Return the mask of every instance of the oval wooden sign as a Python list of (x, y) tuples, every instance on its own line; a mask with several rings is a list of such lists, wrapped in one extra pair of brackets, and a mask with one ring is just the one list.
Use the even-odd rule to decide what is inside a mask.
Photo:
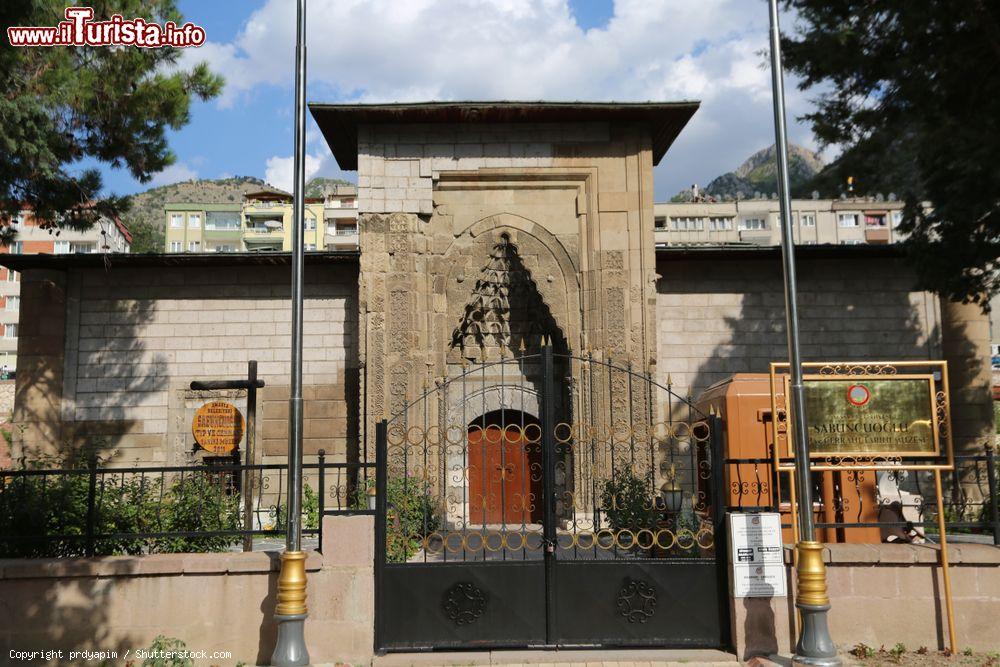
[(205, 450), (216, 455), (225, 455), (231, 453), (241, 442), (245, 428), (244, 418), (235, 405), (221, 401), (215, 401), (202, 406), (196, 411), (192, 424), (192, 433), (198, 445)]

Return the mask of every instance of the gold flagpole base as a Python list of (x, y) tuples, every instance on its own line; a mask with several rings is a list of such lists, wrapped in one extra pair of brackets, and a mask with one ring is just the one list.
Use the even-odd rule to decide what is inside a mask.
[(796, 546), (796, 571), (797, 587), (795, 604), (800, 613), (801, 621), (801, 628), (793, 659), (793, 665), (807, 665), (815, 667), (839, 667), (842, 663), (838, 656), (836, 647), (831, 640), (827, 623), (827, 612), (831, 608), (827, 592), (826, 571), (822, 556), (823, 545), (815, 541), (799, 541)]
[(275, 616), (278, 626), (277, 642), (271, 660), (271, 665), (278, 667), (298, 667), (309, 664), (309, 657), (304, 638), (304, 623), (307, 616), (306, 597), (307, 579), (305, 566), (306, 554), (301, 551), (285, 551), (280, 555), (281, 567), (277, 584), (278, 589)]

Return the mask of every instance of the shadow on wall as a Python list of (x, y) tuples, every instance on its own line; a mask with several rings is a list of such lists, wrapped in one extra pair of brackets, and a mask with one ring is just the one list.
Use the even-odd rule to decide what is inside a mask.
[[(0, 636), (0, 645), (10, 650), (68, 650), (116, 651), (120, 659), (126, 650), (145, 647), (144, 639), (111, 628), (114, 614), (147, 614), (149, 601), (135, 600), (136, 608), (130, 610), (111, 607), (116, 578), (87, 576), (77, 577), (67, 576), (17, 579), (17, 565), (7, 567), (5, 577), (0, 583), (0, 620)], [(136, 573), (135, 561), (122, 559), (115, 563), (115, 572), (124, 575)], [(37, 571), (39, 563), (35, 561), (23, 566)], [(71, 662), (67, 653), (62, 660), (52, 661), (62, 664)], [(53, 565), (58, 568), (67, 561), (54, 561)], [(116, 604), (122, 605), (119, 596)]]
[[(690, 386), (694, 398), (714, 384), (740, 372), (767, 373), (771, 362), (788, 360), (781, 264), (775, 259), (727, 261), (662, 261), (659, 266), (660, 372), (671, 373), (678, 387)], [(856, 260), (846, 261), (818, 260), (801, 263), (799, 270), (799, 305), (801, 349), (804, 361), (842, 361), (941, 358), (940, 330), (934, 297), (911, 291), (912, 275), (896, 261), (883, 259), (875, 261)]]
[[(140, 333), (154, 317), (155, 301), (120, 298), (108, 284), (84, 285), (81, 275), (30, 270), (23, 274), (19, 368), (12, 433), (12, 456), (17, 466), (29, 461), (52, 459), (73, 462), (92, 452), (103, 458), (113, 457), (118, 446), (129, 436), (141, 437), (141, 423), (132, 416), (151, 394), (167, 387), (167, 359), (163, 353), (150, 353)], [(80, 298), (85, 289), (88, 299)], [(105, 297), (96, 299), (95, 291)]]

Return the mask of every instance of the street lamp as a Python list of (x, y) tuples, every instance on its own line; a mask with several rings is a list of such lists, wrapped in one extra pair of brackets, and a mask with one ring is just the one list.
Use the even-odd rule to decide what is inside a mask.
[(294, 176), (291, 281), (291, 358), (289, 416), (288, 477), (286, 512), (286, 549), (281, 555), (281, 568), (278, 580), (275, 618), (278, 627), (277, 639), (270, 663), (277, 667), (292, 667), (309, 664), (309, 658), (304, 636), (304, 625), (307, 615), (305, 554), (301, 549), (302, 450), (303, 408), (302, 396), (303, 272), (304, 248), (303, 244), (305, 179), (305, 98), (306, 76), (306, 0), (297, 0), (296, 29), (295, 76)]
[(790, 425), (794, 445), (796, 490), (800, 508), (798, 515), (799, 540), (796, 546), (797, 591), (795, 605), (801, 614), (801, 628), (792, 664), (832, 667), (842, 664), (828, 631), (827, 615), (830, 605), (827, 593), (825, 566), (822, 559), (822, 545), (815, 540), (812, 510), (812, 493), (803, 383), (798, 331), (797, 292), (787, 156), (788, 151), (780, 45), (780, 33), (777, 0), (769, 0), (770, 26), (770, 48), (778, 183), (782, 236), (782, 253), (790, 375), (789, 399), (792, 419)]

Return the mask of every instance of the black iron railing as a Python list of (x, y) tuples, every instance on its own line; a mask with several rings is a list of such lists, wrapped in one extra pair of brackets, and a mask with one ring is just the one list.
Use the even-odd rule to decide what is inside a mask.
[[(285, 534), (287, 463), (246, 465), (231, 457), (207, 459), (207, 464), (187, 466), (108, 467), (92, 457), (82, 465), (57, 468), (32, 468), (0, 471), (0, 557), (47, 557), (178, 552), (228, 551), (253, 549), (253, 538), (279, 537)], [(374, 475), (374, 462), (329, 462), (321, 449), (318, 461), (304, 464), (303, 535), (321, 537), (323, 515), (369, 513), (365, 491)], [(244, 510), (247, 490), (252, 494), (250, 520)]]
[[(816, 523), (816, 528), (897, 528), (907, 532), (921, 529), (932, 541), (939, 528), (936, 488), (932, 472), (902, 469), (898, 471), (842, 471), (847, 488), (835, 487), (832, 494), (821, 486), (819, 473), (814, 473), (814, 499), (823, 503), (833, 503), (843, 520)], [(997, 451), (988, 445), (981, 454), (955, 455), (955, 469), (942, 471), (942, 499), (947, 534), (977, 534), (992, 537), (993, 545), (1000, 545), (1000, 501)], [(727, 510), (741, 512), (775, 512), (788, 508), (788, 492), (790, 480), (785, 472), (776, 472), (772, 458), (726, 458), (725, 463), (728, 499)], [(904, 505), (907, 501), (919, 520), (884, 520), (894, 501)], [(866, 494), (861, 491), (863, 484), (874, 485), (875, 507), (866, 506)], [(874, 510), (879, 520), (863, 520)], [(780, 459), (782, 467), (791, 465), (791, 460)], [(789, 527), (790, 515), (786, 515), (783, 525)], [(851, 499), (844, 500), (845, 490)], [(781, 497), (776, 492), (780, 485)]]

